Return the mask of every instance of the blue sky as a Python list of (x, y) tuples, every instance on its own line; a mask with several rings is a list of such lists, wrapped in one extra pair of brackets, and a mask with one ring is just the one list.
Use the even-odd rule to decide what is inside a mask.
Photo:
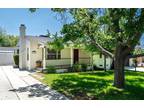
[(53, 12), (49, 9), (38, 9), (35, 13), (31, 13), (28, 9), (16, 8), (15, 9), (9, 8), (4, 8), (6, 9), (1, 8), (0, 11), (0, 27), (4, 28), (7, 32), (9, 34), (15, 35), (19, 35), (19, 28), (20, 24), (25, 24), (27, 28), (26, 30), (26, 34), (29, 35), (38, 35), (45, 34), (47, 33), (47, 29), (49, 29), (50, 33), (52, 33), (59, 32), (63, 24), (59, 21), (56, 18), (56, 13)]

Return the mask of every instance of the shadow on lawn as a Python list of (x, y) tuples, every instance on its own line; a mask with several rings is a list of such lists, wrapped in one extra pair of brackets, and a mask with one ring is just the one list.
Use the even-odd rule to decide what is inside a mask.
[[(125, 89), (118, 89), (112, 86), (113, 81), (113, 77), (111, 80), (107, 80), (101, 77), (99, 78), (88, 76), (90, 77), (85, 76), (81, 77), (80, 75), (64, 75), (62, 76), (53, 82), (53, 84), (51, 85), (53, 89), (57, 90), (72, 99), (80, 99), (84, 100), (93, 99), (98, 100), (96, 99), (105, 100), (122, 100), (120, 99), (129, 100), (140, 99), (144, 99), (144, 79), (142, 78), (129, 79), (126, 81), (126, 85)], [(111, 71), (110, 73), (102, 75), (102, 73), (78, 73), (83, 75), (85, 74), (92, 75), (104, 76), (111, 75)], [(131, 73), (133, 77), (133, 75), (135, 74)]]

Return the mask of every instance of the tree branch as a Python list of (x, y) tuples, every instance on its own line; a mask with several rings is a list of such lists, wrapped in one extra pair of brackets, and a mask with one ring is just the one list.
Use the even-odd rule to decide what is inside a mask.
[(109, 56), (111, 58), (115, 57), (114, 56), (113, 54), (104, 48), (98, 43), (96, 41), (93, 36), (90, 36), (91, 41), (93, 45), (99, 49), (103, 54)]

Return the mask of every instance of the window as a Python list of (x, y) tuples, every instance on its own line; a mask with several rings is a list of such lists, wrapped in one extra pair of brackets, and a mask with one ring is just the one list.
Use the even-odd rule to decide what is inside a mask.
[(61, 58), (61, 54), (60, 51), (57, 51), (53, 49), (47, 49), (47, 57), (48, 61), (50, 59), (60, 59)]
[(29, 48), (27, 48), (27, 61), (29, 61)]

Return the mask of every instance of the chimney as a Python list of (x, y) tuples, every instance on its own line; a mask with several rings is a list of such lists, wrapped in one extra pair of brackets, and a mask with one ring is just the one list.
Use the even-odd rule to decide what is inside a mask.
[(24, 24), (21, 24), (19, 29), (20, 31), (20, 36), (25, 37), (26, 33), (26, 28)]
[(25, 39), (26, 35), (26, 30), (25, 32), (26, 28), (24, 24), (21, 24), (19, 28), (20, 34), (20, 39), (19, 52), (19, 68), (22, 70), (26, 69), (26, 37)]

